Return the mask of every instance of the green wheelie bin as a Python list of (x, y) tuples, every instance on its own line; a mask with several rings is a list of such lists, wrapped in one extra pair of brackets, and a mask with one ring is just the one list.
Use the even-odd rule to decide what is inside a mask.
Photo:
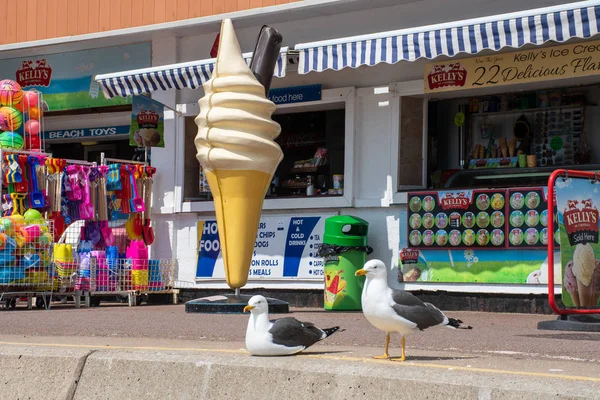
[(319, 249), (318, 255), (324, 258), (325, 291), (324, 296), (324, 309), (329, 311), (340, 310), (361, 310), (361, 295), (364, 282), (355, 276), (356, 271), (364, 266), (367, 255), (372, 253), (373, 249), (368, 246), (368, 222), (360, 218), (343, 215), (326, 219), (322, 245)]

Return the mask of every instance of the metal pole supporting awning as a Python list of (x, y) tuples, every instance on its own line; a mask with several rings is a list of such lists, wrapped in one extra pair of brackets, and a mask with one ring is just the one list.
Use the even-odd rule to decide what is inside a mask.
[[(106, 98), (112, 98), (116, 96), (125, 97), (132, 95), (148, 94), (158, 90), (181, 89), (187, 88), (194, 89), (201, 87), (203, 83), (210, 79), (216, 60), (216, 58), (175, 64), (99, 75), (94, 78), (99, 84)], [(286, 72), (288, 47), (282, 47), (275, 68), (274, 76), (280, 78), (284, 77)], [(249, 65), (253, 53), (243, 53), (244, 57)]]
[(518, 48), (528, 44), (541, 45), (549, 41), (564, 42), (573, 38), (589, 38), (598, 34), (600, 30), (600, 0), (589, 0), (579, 2), (473, 19), (400, 30), (300, 44), (293, 48), (299, 52), (298, 73), (321, 72), (329, 69), (337, 71), (349, 67), (373, 66), (381, 63), (394, 64), (400, 61), (414, 61), (422, 58), (433, 59), (440, 56), (452, 57), (460, 53), (475, 54), (485, 50), (498, 51), (506, 47)]

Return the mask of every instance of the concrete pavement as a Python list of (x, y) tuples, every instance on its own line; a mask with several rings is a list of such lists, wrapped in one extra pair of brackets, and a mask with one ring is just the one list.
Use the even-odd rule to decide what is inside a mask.
[[(431, 330), (407, 339), (407, 362), (401, 363), (373, 360), (370, 356), (382, 354), (384, 335), (370, 326), (361, 313), (328, 313), (317, 310), (296, 310), (290, 315), (325, 327), (339, 325), (346, 329), (299, 356), (280, 358), (250, 357), (244, 349), (243, 340), (248, 316), (185, 314), (182, 306), (103, 306), (95, 309), (68, 309), (57, 307), (49, 311), (20, 310), (0, 312), (0, 384), (0, 398), (88, 399), (137, 398), (209, 399), (228, 398), (312, 398), (316, 395), (333, 399), (366, 398), (473, 398), (484, 399), (507, 398), (600, 398), (600, 334), (537, 331), (537, 322), (552, 316), (473, 313), (448, 313), (474, 326), (473, 331)], [(398, 338), (393, 338), (391, 355), (399, 354)], [(257, 388), (260, 383), (270, 386), (269, 390)]]

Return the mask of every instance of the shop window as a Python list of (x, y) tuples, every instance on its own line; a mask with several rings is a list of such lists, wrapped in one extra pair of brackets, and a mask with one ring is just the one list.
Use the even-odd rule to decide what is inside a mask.
[(404, 190), (412, 188), (420, 188), (423, 186), (424, 152), (424, 135), (423, 122), (424, 114), (423, 99), (418, 97), (407, 97), (401, 97), (400, 104), (400, 131), (399, 152), (398, 175), (398, 182), (399, 190)]
[(549, 174), (556, 168), (597, 169), (596, 165), (589, 165), (600, 159), (600, 141), (596, 135), (589, 134), (586, 128), (595, 126), (596, 116), (587, 111), (590, 104), (595, 104), (600, 98), (599, 86), (581, 86), (570, 88), (551, 88), (539, 90), (445, 99), (430, 102), (428, 123), (429, 157), (428, 169), (429, 188), (457, 188), (510, 187), (528, 185), (546, 186)]
[[(343, 197), (344, 185), (345, 133), (345, 112), (343, 103), (338, 103), (336, 108), (320, 111), (292, 112), (286, 110), (273, 115), (273, 119), (281, 125), (282, 131), (276, 141), (284, 152), (284, 157), (275, 173), (266, 197), (268, 199), (311, 197)], [(197, 133), (197, 128), (193, 117), (187, 117), (185, 124), (185, 167), (184, 201), (191, 202), (212, 200), (210, 190), (197, 160), (194, 139)]]

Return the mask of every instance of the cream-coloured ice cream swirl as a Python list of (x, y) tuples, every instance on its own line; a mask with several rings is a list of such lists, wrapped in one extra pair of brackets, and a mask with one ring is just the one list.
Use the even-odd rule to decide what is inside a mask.
[(575, 249), (573, 256), (573, 273), (577, 279), (585, 285), (588, 286), (590, 285), (595, 268), (595, 257), (591, 244), (587, 243), (585, 244), (578, 244)]
[(270, 118), (277, 107), (266, 97), (264, 88), (252, 73), (244, 59), (230, 20), (225, 20), (221, 27), (219, 51), (212, 78), (203, 85), (205, 96), (199, 100), (200, 112), (195, 121), (199, 128), (195, 141), (198, 160), (206, 170), (258, 170), (272, 175), (283, 157), (281, 149), (274, 141), (281, 131), (279, 124)]

